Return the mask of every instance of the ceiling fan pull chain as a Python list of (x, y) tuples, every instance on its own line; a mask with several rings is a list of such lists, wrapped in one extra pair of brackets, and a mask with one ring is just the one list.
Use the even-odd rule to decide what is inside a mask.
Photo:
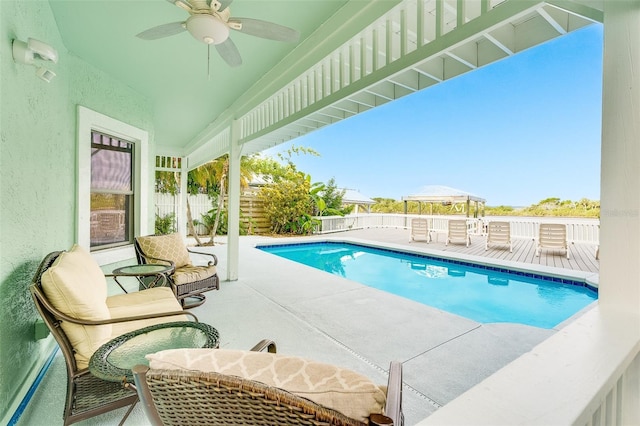
[(207, 75), (209, 81), (210, 79), (210, 44), (207, 44)]

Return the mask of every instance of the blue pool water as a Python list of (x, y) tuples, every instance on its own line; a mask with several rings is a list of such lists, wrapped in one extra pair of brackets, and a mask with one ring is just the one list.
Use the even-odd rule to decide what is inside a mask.
[(500, 322), (520, 323), (545, 328), (554, 327), (597, 299), (597, 290), (583, 282), (542, 276), (536, 274), (514, 271), (457, 261), (345, 243), (324, 242), (282, 245), (258, 246), (262, 250), (385, 291), (483, 323)]

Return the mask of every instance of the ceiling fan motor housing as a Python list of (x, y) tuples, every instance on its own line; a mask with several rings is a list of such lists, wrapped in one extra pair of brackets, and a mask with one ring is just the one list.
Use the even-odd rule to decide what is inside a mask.
[(229, 27), (221, 20), (216, 17), (209, 14), (194, 14), (187, 19), (186, 23), (186, 27), (190, 34), (197, 40), (206, 44), (219, 44), (225, 41), (229, 36)]

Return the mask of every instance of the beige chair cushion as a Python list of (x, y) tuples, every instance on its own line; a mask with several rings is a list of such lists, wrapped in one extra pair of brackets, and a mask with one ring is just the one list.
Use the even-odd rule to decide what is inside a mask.
[[(119, 318), (167, 312), (171, 312), (184, 311), (170, 288), (166, 287), (156, 287), (150, 289), (124, 294), (115, 295), (107, 298), (106, 303), (112, 318)], [(125, 333), (151, 325), (175, 321), (189, 321), (191, 319), (185, 315), (165, 317), (118, 323), (113, 323), (111, 338), (119, 336)]]
[(203, 266), (199, 266), (187, 265), (189, 266), (184, 266), (176, 270), (172, 277), (174, 284), (179, 285), (199, 281), (210, 277), (216, 274), (217, 270), (215, 265)]
[[(62, 253), (56, 260), (51, 267), (44, 272), (41, 281), (44, 294), (55, 308), (68, 315), (79, 319), (90, 320), (105, 320), (110, 319), (111, 315), (106, 303), (107, 293), (107, 286), (105, 277), (99, 266), (87, 251), (78, 245), (74, 245), (71, 250)], [(111, 324), (96, 326), (84, 326), (63, 321), (61, 326), (75, 350), (75, 357), (79, 369), (86, 368), (91, 355), (103, 344), (110, 339), (112, 332)]]
[(320, 363), (302, 358), (262, 352), (214, 349), (174, 349), (146, 355), (151, 369), (179, 369), (218, 373), (242, 377), (286, 390), (326, 407), (336, 410), (347, 416), (366, 423), (370, 414), (375, 413), (383, 414), (386, 397), (384, 392), (367, 378), (357, 373), (331, 365)]
[(144, 236), (136, 237), (137, 242), (145, 255), (151, 257), (159, 259), (170, 260), (174, 262), (176, 268), (191, 264), (190, 257), (182, 238), (178, 232), (166, 235), (162, 235)]

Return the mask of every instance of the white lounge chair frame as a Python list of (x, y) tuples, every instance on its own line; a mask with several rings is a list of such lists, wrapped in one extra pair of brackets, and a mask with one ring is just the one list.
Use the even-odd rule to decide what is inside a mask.
[(448, 220), (448, 232), (447, 236), (446, 245), (450, 243), (466, 243), (467, 248), (470, 244), (472, 240), (468, 231), (467, 220)]
[(503, 245), (501, 246), (509, 245), (509, 251), (512, 252), (512, 243), (510, 231), (510, 222), (504, 221), (493, 221), (488, 223), (487, 230), (486, 240), (485, 245), (485, 250), (488, 250), (489, 245)]
[(431, 236), (431, 232), (429, 228), (428, 219), (420, 218), (414, 218), (411, 222), (411, 241), (415, 241), (418, 239), (425, 239), (428, 244), (432, 240)]
[(542, 249), (565, 250), (567, 258), (568, 260), (570, 256), (568, 248), (566, 224), (541, 223), (539, 227), (539, 234), (536, 252), (536, 256), (539, 256)]

